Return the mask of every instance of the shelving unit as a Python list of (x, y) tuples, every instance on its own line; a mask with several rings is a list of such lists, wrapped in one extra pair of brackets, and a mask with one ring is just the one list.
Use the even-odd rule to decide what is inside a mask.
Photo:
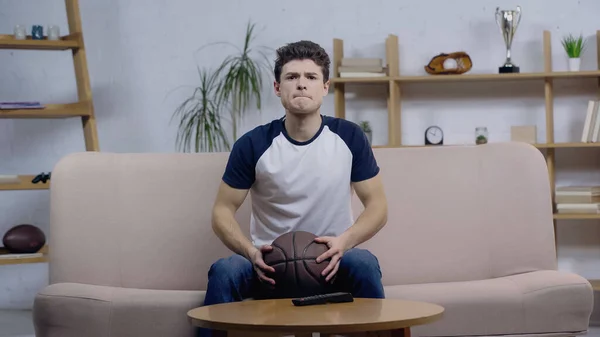
[[(388, 35), (385, 44), (386, 53), (385, 57), (387, 65), (388, 73), (386, 77), (358, 78), (340, 78), (339, 66), (344, 55), (343, 40), (339, 39), (333, 39), (333, 72), (331, 82), (334, 92), (334, 104), (336, 117), (345, 118), (345, 98), (346, 84), (360, 84), (383, 85), (387, 86), (389, 91), (387, 100), (388, 114), (388, 140), (387, 145), (373, 147), (409, 147), (426, 145), (410, 145), (402, 144), (401, 124), (402, 120), (401, 102), (402, 98), (402, 86), (414, 83), (436, 83), (477, 82), (540, 81), (544, 84), (546, 139), (545, 143), (531, 144), (539, 149), (544, 151), (548, 170), (552, 194), (553, 215), (555, 230), (557, 220), (600, 220), (600, 214), (556, 214), (555, 198), (554, 194), (556, 179), (555, 165), (556, 161), (555, 150), (560, 149), (591, 148), (600, 148), (600, 143), (567, 142), (563, 143), (555, 143), (554, 136), (554, 81), (562, 79), (578, 79), (593, 78), (597, 79), (600, 86), (600, 30), (596, 32), (598, 63), (599, 70), (570, 72), (572, 71), (556, 72), (552, 70), (551, 35), (549, 31), (543, 31), (544, 71), (531, 73), (499, 74), (494, 73), (486, 74), (434, 75), (420, 75), (404, 76), (399, 73), (398, 37), (392, 34)], [(590, 280), (595, 290), (600, 290), (600, 280)], [(442, 145), (446, 146), (462, 146), (460, 145)]]
[[(27, 118), (32, 119), (81, 118), (86, 151), (99, 151), (99, 147), (92, 95), (89, 76), (78, 0), (65, 0), (65, 5), (68, 23), (69, 35), (62, 36), (59, 40), (49, 40), (45, 38), (41, 40), (33, 40), (30, 35), (24, 40), (16, 40), (13, 35), (0, 35), (0, 49), (54, 51), (64, 51), (71, 50), (77, 86), (78, 102), (68, 102), (64, 104), (53, 104), (47, 105), (42, 109), (28, 109), (0, 110), (0, 119), (20, 119)], [(32, 183), (33, 175), (24, 174), (19, 176), (20, 183), (0, 184), (0, 191), (17, 190), (40, 190), (49, 189), (50, 183)], [(0, 265), (46, 262), (49, 247), (45, 246), (40, 252), (44, 253), (44, 257), (39, 257), (11, 259), (0, 259)], [(0, 256), (7, 254), (6, 250), (0, 248)]]

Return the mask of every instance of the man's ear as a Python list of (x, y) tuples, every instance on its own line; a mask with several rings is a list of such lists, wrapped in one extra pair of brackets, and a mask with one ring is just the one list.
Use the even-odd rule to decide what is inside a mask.
[(330, 80), (327, 80), (324, 84), (324, 89), (325, 95), (327, 95), (329, 91), (330, 84)]
[(275, 94), (276, 94), (279, 98), (281, 94), (280, 91), (280, 84), (276, 81), (273, 82)]

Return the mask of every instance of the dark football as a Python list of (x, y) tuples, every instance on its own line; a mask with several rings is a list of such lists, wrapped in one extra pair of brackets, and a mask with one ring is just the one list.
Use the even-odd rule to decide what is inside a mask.
[(3, 246), (11, 253), (19, 254), (36, 253), (46, 244), (46, 238), (42, 230), (35, 226), (27, 224), (22, 224), (13, 227), (7, 231), (3, 237)]

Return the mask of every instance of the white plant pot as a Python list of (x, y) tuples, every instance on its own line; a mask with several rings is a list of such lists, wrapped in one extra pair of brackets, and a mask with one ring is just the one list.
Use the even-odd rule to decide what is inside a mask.
[(569, 71), (579, 71), (580, 69), (581, 59), (579, 58), (569, 58)]

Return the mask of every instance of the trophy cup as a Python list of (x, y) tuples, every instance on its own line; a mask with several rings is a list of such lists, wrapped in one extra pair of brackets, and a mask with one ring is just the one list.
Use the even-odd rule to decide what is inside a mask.
[(516, 10), (501, 10), (497, 6), (495, 15), (497, 23), (504, 39), (506, 47), (506, 59), (504, 64), (499, 69), (499, 73), (519, 73), (520, 71), (519, 67), (511, 62), (511, 47), (514, 35), (520, 22), (521, 16), (521, 7), (517, 6)]

